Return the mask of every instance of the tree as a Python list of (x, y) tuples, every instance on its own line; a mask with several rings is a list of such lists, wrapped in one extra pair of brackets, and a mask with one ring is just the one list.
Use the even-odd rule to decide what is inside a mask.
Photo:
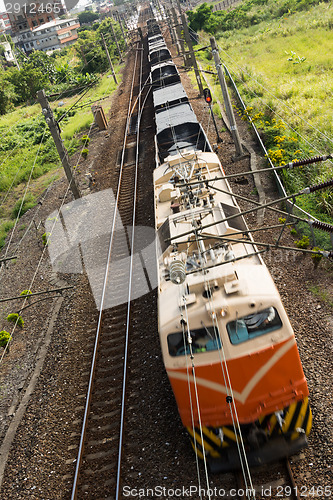
[(42, 51), (33, 51), (28, 60), (31, 65), (35, 68), (38, 68), (42, 70), (45, 75), (46, 73), (51, 83), (54, 83), (56, 74), (55, 64), (52, 58)]
[(48, 75), (38, 68), (34, 68), (32, 64), (26, 62), (21, 69), (11, 68), (6, 72), (6, 79), (13, 85), (15, 92), (15, 103), (19, 104), (25, 102), (35, 99), (37, 91), (48, 86), (49, 82)]
[(89, 24), (91, 23), (99, 18), (99, 15), (96, 13), (89, 11), (84, 11), (80, 13), (79, 12), (78, 17), (80, 24)]
[(112, 35), (112, 30), (110, 25), (112, 24), (113, 30), (118, 41), (119, 46), (122, 51), (125, 49), (125, 43), (119, 23), (114, 21), (110, 18), (105, 18), (100, 24), (97, 30), (99, 37), (102, 32), (106, 37), (108, 47), (111, 57), (115, 54), (118, 56), (117, 47)]
[(102, 47), (100, 38), (95, 31), (89, 30), (89, 31), (80, 32), (79, 39), (75, 45), (75, 48), (79, 57), (81, 61), (81, 66), (79, 70), (84, 74), (89, 73), (93, 73), (106, 71), (109, 67), (107, 57), (103, 48)]
[(196, 12), (191, 11), (187, 12), (190, 28), (194, 30), (194, 31), (198, 31), (202, 30), (209, 19), (212, 15), (212, 5), (208, 5), (207, 3), (203, 3), (196, 11)]
[(16, 97), (14, 87), (9, 81), (7, 81), (3, 74), (0, 77), (0, 115), (4, 115), (6, 112), (10, 111), (13, 107), (13, 101), (15, 101)]

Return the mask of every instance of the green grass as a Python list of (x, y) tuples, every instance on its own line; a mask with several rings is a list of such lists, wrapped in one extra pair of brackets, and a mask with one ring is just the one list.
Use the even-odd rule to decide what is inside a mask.
[(40, 104), (36, 104), (31, 106), (21, 106), (16, 109), (10, 113), (0, 116), (0, 136), (7, 132), (7, 129), (18, 123), (35, 116), (40, 112)]
[[(67, 124), (62, 129), (62, 136), (64, 140), (68, 140), (72, 139), (74, 135), (83, 131), (89, 128), (93, 121), (92, 112), (88, 103), (86, 108), (78, 108), (79, 112), (69, 119)], [(99, 84), (98, 87), (93, 88), (78, 104), (80, 107), (93, 100), (95, 101), (112, 93), (115, 89), (117, 87), (113, 79), (109, 72), (108, 74), (104, 75)], [(64, 100), (66, 108), (73, 105), (77, 99), (77, 95), (71, 98)], [(110, 108), (111, 105), (103, 107), (106, 114)], [(118, 77), (118, 83), (119, 81), (119, 75)], [(103, 101), (101, 101), (101, 102), (103, 106)]]
[[(333, 3), (322, 3), (305, 11), (286, 14), (278, 19), (263, 22), (239, 29), (215, 34), (218, 39), (220, 57), (231, 73), (239, 89), (247, 108), (247, 115), (253, 119), (260, 131), (271, 159), (275, 165), (281, 165), (301, 158), (331, 153), (332, 149), (333, 127), (330, 104), (333, 93), (333, 62), (331, 57), (333, 46)], [(327, 162), (283, 172), (282, 176), (287, 192), (292, 193), (312, 184), (323, 182), (332, 177), (332, 163)], [(333, 211), (333, 189), (326, 189), (309, 196), (297, 197), (297, 204), (306, 211), (325, 222), (332, 223)], [(204, 69), (210, 70), (215, 69), (210, 53), (206, 51), (196, 53)], [(316, 230), (316, 237), (320, 246), (332, 248), (328, 235)], [(218, 99), (222, 101), (222, 93), (214, 78), (209, 75), (208, 79)], [(267, 0), (267, 6), (252, 7), (253, 12), (275, 7), (278, 2)], [(208, 33), (201, 33), (200, 42), (202, 46), (210, 45)], [(305, 229), (307, 236), (312, 234)]]
[[(33, 180), (41, 178), (41, 182), (34, 182), (30, 188), (33, 192), (24, 203), (23, 212), (34, 206), (35, 201), (44, 190), (59, 174), (54, 174), (54, 170), (59, 167), (59, 158), (48, 128), (41, 117), (41, 109), (39, 103), (32, 106), (23, 106), (16, 109), (12, 112), (0, 117), (0, 136), (5, 135), (0, 141), (0, 206), (0, 249), (4, 244), (6, 235), (13, 226), (13, 218), (16, 217), (23, 193), (21, 188), (29, 179), (31, 172)], [(91, 109), (92, 102), (112, 94), (117, 86), (111, 76), (107, 77), (109, 73), (101, 78), (97, 86), (91, 89), (77, 104), (85, 107), (74, 107), (75, 113), (70, 112), (66, 118), (60, 122), (63, 138), (70, 155), (83, 146), (76, 136), (83, 131), (88, 130), (93, 121)], [(78, 101), (78, 95), (63, 99), (64, 106), (58, 107), (59, 100), (51, 103), (51, 108), (60, 116)], [(105, 101), (101, 100), (105, 113), (110, 109), (110, 105), (106, 106)], [(16, 188), (9, 197), (5, 199), (8, 189)], [(44, 130), (46, 131), (42, 145), (40, 143)], [(121, 80), (121, 76), (117, 74), (118, 84)], [(119, 73), (119, 67), (115, 70)]]
[(329, 292), (318, 285), (311, 285), (310, 287), (309, 285), (309, 290), (313, 293), (315, 297), (319, 298), (319, 299), (330, 307), (333, 308), (333, 298)]

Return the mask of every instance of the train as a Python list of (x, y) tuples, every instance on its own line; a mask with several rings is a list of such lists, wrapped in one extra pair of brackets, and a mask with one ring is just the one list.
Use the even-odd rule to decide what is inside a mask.
[(158, 299), (158, 326), (163, 362), (174, 394), (182, 424), (187, 430), (194, 450), (198, 457), (206, 461), (212, 472), (224, 472), (241, 468), (244, 460), (251, 466), (261, 465), (293, 454), (306, 446), (312, 423), (309, 393), (293, 330), (274, 282), (255, 244), (228, 182), (221, 164), (193, 110), (157, 21), (153, 18), (147, 21), (148, 53), (155, 119), (156, 167), (153, 172), (155, 224), (157, 236)]

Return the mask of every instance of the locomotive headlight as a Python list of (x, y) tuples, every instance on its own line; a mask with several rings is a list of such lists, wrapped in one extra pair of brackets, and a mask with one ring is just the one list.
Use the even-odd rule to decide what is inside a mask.
[(228, 314), (228, 309), (226, 306), (224, 309), (223, 307), (220, 311), (221, 318), (222, 317), (226, 317)]

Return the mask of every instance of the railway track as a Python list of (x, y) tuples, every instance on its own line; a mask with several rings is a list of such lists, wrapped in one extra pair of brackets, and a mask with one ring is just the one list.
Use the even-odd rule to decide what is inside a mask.
[[(131, 424), (127, 420), (127, 413), (135, 414), (135, 404), (131, 402), (131, 398), (136, 391), (136, 379), (127, 386), (128, 370), (132, 368), (131, 379), (136, 368), (129, 367), (129, 358), (137, 359), (139, 339), (133, 338), (132, 318), (133, 309), (131, 305), (133, 282), (136, 278), (134, 262), (136, 210), (138, 190), (139, 149), (139, 140), (140, 120), (144, 103), (139, 95), (142, 85), (143, 51), (137, 50), (136, 59), (128, 108), (128, 113), (123, 147), (118, 156), (118, 181), (112, 225), (105, 271), (100, 278), (101, 294), (101, 302), (95, 338), (89, 343), (93, 353), (75, 473), (72, 490), (72, 498), (119, 498), (121, 475), (122, 452), (124, 444), (124, 430), (126, 425), (127, 436), (131, 438)], [(100, 243), (105, 248), (105, 241), (96, 242), (96, 254)]]
[[(237, 486), (238, 500), (266, 500), (272, 498), (280, 498), (283, 500), (300, 500), (302, 495), (302, 487), (298, 485), (294, 477), (291, 464), (292, 462), (290, 458), (273, 463), (268, 466), (259, 467), (251, 470), (252, 486), (246, 485), (241, 471), (235, 473), (235, 482)], [(297, 456), (296, 460), (301, 458), (302, 454)], [(231, 492), (232, 487), (229, 488)]]

